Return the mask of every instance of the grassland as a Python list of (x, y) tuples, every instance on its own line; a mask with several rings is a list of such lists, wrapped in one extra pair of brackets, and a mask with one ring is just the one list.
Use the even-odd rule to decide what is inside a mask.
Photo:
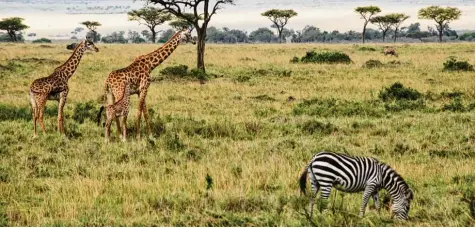
[[(127, 66), (137, 56), (153, 50), (157, 45), (98, 45), (100, 52), (85, 55), (75, 75), (70, 80), (69, 100), (65, 108), (67, 137), (60, 137), (56, 131), (56, 102), (48, 102), (46, 120), (47, 132), (34, 139), (27, 93), (29, 85), (34, 79), (48, 75), (71, 54), (63, 45), (0, 44), (0, 124), (0, 225), (18, 226), (312, 226), (303, 214), (308, 198), (299, 195), (297, 180), (301, 171), (315, 152), (327, 150), (365, 156), (373, 156), (389, 164), (401, 174), (416, 193), (407, 222), (392, 221), (389, 210), (368, 210), (364, 219), (357, 216), (362, 194), (332, 195), (328, 203), (329, 210), (314, 215), (313, 223), (323, 226), (474, 226), (474, 207), (467, 202), (474, 199), (474, 72), (442, 72), (444, 62), (449, 55), (474, 63), (474, 44), (396, 44), (400, 58), (382, 56), (382, 46), (372, 45), (377, 51), (359, 51), (359, 45), (335, 45), (302, 44), (284, 45), (208, 45), (206, 54), (207, 70), (216, 76), (202, 86), (197, 81), (165, 78), (158, 72), (165, 67), (183, 64), (193, 67), (195, 62), (195, 46), (180, 46), (154, 73), (146, 103), (153, 113), (154, 138), (137, 140), (133, 136), (137, 96), (132, 97), (132, 108), (129, 118), (129, 137), (125, 145), (114, 134), (113, 143), (105, 144), (103, 128), (96, 126), (93, 120), (101, 104), (98, 100), (103, 92), (103, 82), (110, 71)], [(307, 50), (338, 50), (348, 54), (354, 63), (340, 65), (289, 63), (291, 57), (304, 55)], [(423, 96), (415, 103), (385, 102), (379, 99), (379, 92), (397, 81), (420, 92)], [(370, 58), (386, 63), (397, 59), (401, 64), (371, 69), (361, 67)], [(383, 189), (380, 197), (386, 198)]]

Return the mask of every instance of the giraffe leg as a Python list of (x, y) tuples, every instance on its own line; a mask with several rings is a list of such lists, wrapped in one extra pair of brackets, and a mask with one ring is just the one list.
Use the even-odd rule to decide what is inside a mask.
[(44, 109), (46, 104), (47, 98), (47, 96), (44, 96), (43, 94), (39, 97), (38, 97), (36, 101), (37, 105), (37, 112), (38, 116), (37, 118), (42, 129), (42, 132), (45, 133), (46, 133), (45, 126), (43, 121)]
[(63, 110), (66, 103), (67, 96), (68, 92), (68, 88), (60, 93), (60, 96), (58, 108), (58, 130), (60, 134), (64, 134), (64, 123)]
[(149, 120), (149, 116), (148, 109), (147, 109), (145, 100), (144, 99), (143, 112), (143, 113), (146, 124), (149, 137), (152, 137), (150, 124)]
[(115, 118), (115, 119), (117, 130), (118, 137), (121, 137), (121, 127), (120, 123), (119, 118)]
[(136, 124), (137, 132), (137, 139), (140, 139), (140, 124), (141, 116), (143, 112), (143, 111), (146, 107), (145, 106), (145, 100), (147, 93), (147, 88), (146, 88), (142, 90), (141, 91), (139, 95), (139, 102), (137, 114), (137, 120)]
[(105, 141), (106, 143), (110, 142), (110, 132), (111, 124), (114, 117), (115, 119), (114, 113), (109, 110), (107, 110), (105, 129)]
[(122, 116), (122, 142), (126, 142), (127, 128), (127, 115), (128, 114)]
[(32, 117), (34, 129), (33, 128), (34, 132), (33, 138), (37, 137), (36, 129), (38, 113), (37, 109), (37, 105), (35, 96), (32, 91), (31, 93), (30, 91), (30, 99), (32, 110)]

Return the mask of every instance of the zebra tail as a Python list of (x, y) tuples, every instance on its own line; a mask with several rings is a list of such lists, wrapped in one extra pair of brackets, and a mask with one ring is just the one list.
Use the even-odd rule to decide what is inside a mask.
[(99, 112), (97, 116), (97, 124), (99, 127), (101, 119), (101, 115), (105, 107), (103, 106), (101, 106)]
[(301, 193), (305, 195), (306, 195), (306, 184), (308, 172), (307, 165), (306, 167), (301, 174), (299, 181)]

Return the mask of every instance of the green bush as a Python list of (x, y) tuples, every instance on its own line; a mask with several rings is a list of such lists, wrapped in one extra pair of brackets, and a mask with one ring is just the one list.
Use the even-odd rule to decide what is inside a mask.
[(383, 67), (384, 65), (383, 63), (378, 60), (374, 60), (373, 59), (366, 61), (362, 67), (365, 68), (376, 68)]
[(200, 80), (201, 81), (205, 81), (209, 79), (209, 77), (205, 71), (201, 69), (197, 68), (195, 68), (191, 70), (189, 75), (193, 78), (196, 79)]
[(293, 109), (293, 115), (308, 115), (324, 117), (335, 116), (365, 116), (380, 117), (384, 115), (384, 110), (375, 102), (370, 101), (366, 102), (342, 101), (337, 100), (333, 98), (323, 99), (316, 99), (306, 100), (296, 105)]
[(189, 66), (180, 64), (181, 65), (166, 67), (160, 71), (161, 74), (169, 76), (173, 76), (184, 77), (188, 75), (188, 67)]
[(307, 121), (300, 126), (303, 132), (305, 132), (309, 134), (324, 134), (328, 135), (337, 130), (337, 128), (330, 123), (324, 123), (314, 120), (309, 120), (311, 121)]
[(77, 103), (74, 108), (73, 113), (73, 119), (77, 122), (81, 124), (87, 119), (92, 120), (90, 121), (95, 121), (96, 118), (99, 111), (95, 106), (93, 101), (88, 101), (84, 103)]
[(376, 49), (372, 47), (368, 47), (364, 46), (363, 47), (359, 47), (358, 50), (361, 51), (376, 51)]
[(350, 58), (347, 54), (340, 52), (325, 52), (317, 53), (313, 51), (308, 51), (305, 56), (303, 56), (300, 60), (301, 62), (306, 63), (343, 63), (348, 64), (352, 62)]
[(406, 88), (399, 82), (395, 83), (389, 87), (382, 89), (379, 93), (379, 97), (382, 101), (397, 100), (416, 100), (421, 98), (422, 97), (421, 93), (414, 89), (410, 88)]
[(446, 104), (442, 107), (442, 111), (463, 112), (464, 112), (472, 110), (473, 106), (471, 104), (466, 107), (462, 102), (460, 97), (456, 97), (452, 99), (451, 103), (447, 104)]
[(300, 62), (300, 61), (299, 57), (295, 57), (297, 56), (293, 57), (290, 61), (292, 63), (296, 63)]
[(444, 65), (443, 71), (474, 71), (474, 66), (469, 63), (466, 61), (458, 61), (455, 56), (450, 56), (446, 62), (442, 64)]
[(49, 39), (45, 38), (39, 38), (41, 39), (37, 39), (33, 41), (31, 42), (33, 43), (51, 43), (53, 42)]

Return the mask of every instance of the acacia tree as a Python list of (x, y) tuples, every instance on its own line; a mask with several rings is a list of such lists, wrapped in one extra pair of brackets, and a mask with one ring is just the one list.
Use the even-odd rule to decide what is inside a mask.
[(0, 22), (0, 30), (6, 30), (12, 42), (18, 42), (17, 33), (28, 28), (30, 27), (24, 24), (23, 23), (24, 18), (16, 17), (11, 17), (9, 18), (3, 18)]
[(139, 23), (148, 27), (151, 33), (151, 39), (152, 43), (156, 43), (156, 36), (158, 31), (155, 30), (156, 26), (163, 24), (163, 23), (172, 19), (172, 15), (157, 8), (147, 6), (138, 10), (133, 10), (129, 12), (128, 13), (128, 20), (131, 21), (138, 21)]
[(449, 7), (443, 8), (439, 6), (429, 6), (431, 7), (424, 8), (419, 10), (418, 15), (419, 15), (419, 19), (431, 19), (433, 20), (437, 23), (436, 26), (437, 31), (438, 29), (439, 41), (442, 42), (442, 38), (444, 29), (449, 23), (450, 21), (457, 20), (461, 16), (461, 12), (458, 8), (454, 7)]
[(81, 24), (85, 26), (94, 34), (93, 41), (96, 42), (100, 39), (99, 38), (96, 31), (98, 29), (96, 28), (102, 25), (98, 22), (94, 21), (85, 21), (80, 23)]
[[(197, 68), (201, 69), (205, 72), (205, 64), (204, 60), (205, 46), (206, 31), (209, 23), (213, 15), (215, 15), (222, 5), (227, 4), (234, 4), (234, 0), (216, 0), (212, 1), (208, 0), (146, 0), (149, 2), (160, 5), (168, 12), (179, 18), (183, 19), (191, 24), (195, 27), (197, 34)], [(194, 12), (190, 13), (185, 12), (187, 10)]]
[(395, 43), (397, 39), (398, 31), (401, 25), (404, 21), (410, 17), (410, 16), (404, 14), (398, 13), (393, 13), (395, 14), (391, 14), (387, 15), (393, 23), (394, 29), (394, 43)]
[[(177, 30), (187, 27), (189, 29), (195, 28), (194, 27), (194, 25), (188, 21), (182, 18), (178, 17), (177, 16), (174, 20), (169, 23), (170, 24), (168, 25)], [(183, 13), (184, 15), (184, 17), (192, 18), (195, 16), (191, 13)], [(202, 18), (201, 16), (199, 20), (203, 20), (203, 16)]]
[(382, 32), (383, 38), (383, 42), (385, 42), (385, 40), (386, 34), (391, 27), (396, 22), (394, 18), (390, 17), (390, 15), (386, 15), (384, 16), (377, 16), (370, 19), (370, 21), (372, 24), (376, 24)]
[(276, 27), (278, 31), (279, 43), (283, 42), (282, 41), (282, 34), (284, 27), (288, 22), (288, 20), (292, 17), (297, 16), (297, 13), (293, 10), (292, 9), (286, 10), (272, 9), (260, 14), (263, 16), (268, 17), (269, 20), (273, 22), (274, 26)]
[(369, 21), (371, 20), (374, 15), (382, 11), (381, 10), (379, 7), (375, 6), (368, 6), (364, 7), (359, 7), (355, 8), (355, 12), (359, 13), (361, 16), (361, 18), (365, 20), (363, 28), (362, 37), (362, 42), (365, 43), (365, 39), (366, 27)]

